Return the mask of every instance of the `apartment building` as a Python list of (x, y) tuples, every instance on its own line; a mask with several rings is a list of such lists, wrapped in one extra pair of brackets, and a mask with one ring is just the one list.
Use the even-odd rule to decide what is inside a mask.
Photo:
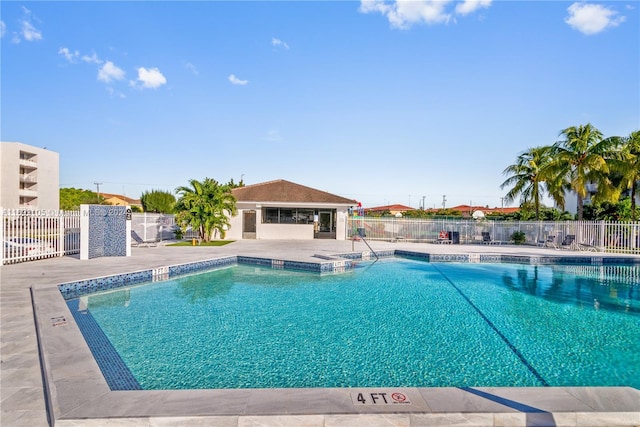
[(18, 208), (55, 210), (59, 209), (59, 154), (53, 151), (17, 142), (0, 142), (0, 207), (4, 209), (14, 209)]
[[(565, 193), (565, 203), (564, 210), (565, 210), (573, 214), (577, 214), (577, 195), (574, 191), (568, 190)], [(590, 182), (586, 184), (586, 196), (583, 200), (583, 206), (591, 205), (593, 197), (597, 194), (598, 189), (596, 183)], [(630, 197), (630, 190), (626, 190), (621, 193), (621, 198)], [(636, 205), (640, 206), (640, 194), (635, 194)]]

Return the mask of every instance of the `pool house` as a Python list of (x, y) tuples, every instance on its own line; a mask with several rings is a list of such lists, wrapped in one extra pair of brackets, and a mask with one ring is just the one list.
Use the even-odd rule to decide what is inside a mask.
[(273, 240), (282, 239), (304, 240), (325, 239), (346, 240), (346, 226), (349, 210), (358, 203), (353, 200), (285, 180), (275, 180), (233, 189), (233, 194), (236, 198), (238, 214), (230, 218), (230, 226), (225, 238), (230, 240), (251, 239)]

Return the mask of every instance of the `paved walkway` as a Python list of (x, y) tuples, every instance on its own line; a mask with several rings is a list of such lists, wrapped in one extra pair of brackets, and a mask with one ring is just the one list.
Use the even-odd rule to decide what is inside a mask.
[[(370, 249), (362, 242), (323, 240), (307, 241), (240, 241), (220, 247), (167, 247), (133, 248), (131, 257), (108, 257), (82, 261), (73, 256), (28, 262), (0, 267), (0, 407), (0, 426), (46, 427), (50, 425), (47, 415), (42, 377), (30, 290), (32, 285), (50, 285), (82, 279), (98, 277), (214, 258), (227, 255), (264, 256), (270, 258), (318, 262), (316, 254), (329, 255), (354, 251), (361, 252)], [(374, 250), (405, 249), (419, 252), (452, 254), (461, 253), (487, 253), (519, 255), (581, 256), (608, 256), (602, 254), (570, 252), (539, 248), (514, 246), (448, 245), (377, 242), (369, 242)], [(172, 425), (177, 419), (170, 420), (164, 419), (153, 422), (133, 423), (122, 422), (127, 425)], [(301, 425), (307, 422), (280, 419), (276, 417), (273, 425)], [(234, 425), (266, 425), (263, 420), (247, 419)], [(393, 421), (393, 417), (388, 417), (386, 425), (405, 425), (405, 419)], [(313, 425), (318, 425), (318, 418), (306, 418)], [(217, 425), (214, 419), (200, 425)], [(636, 424), (640, 425), (640, 407)], [(475, 425), (467, 419), (464, 425)], [(121, 425), (114, 421), (111, 425)]]

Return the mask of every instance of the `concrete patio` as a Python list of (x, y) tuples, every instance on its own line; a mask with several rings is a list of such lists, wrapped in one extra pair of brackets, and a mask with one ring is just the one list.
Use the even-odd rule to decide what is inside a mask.
[[(56, 425), (96, 426), (107, 425), (148, 426), (189, 425), (232, 426), (350, 426), (371, 425), (406, 426), (457, 425), (478, 426), (510, 425), (605, 426), (640, 426), (640, 391), (629, 388), (588, 388), (504, 389), (484, 390), (474, 393), (457, 389), (410, 389), (409, 394), (413, 405), (384, 410), (371, 407), (354, 410), (346, 390), (326, 389), (321, 396), (304, 390), (305, 402), (298, 396), (290, 396), (278, 406), (272, 396), (260, 391), (254, 396), (253, 404), (244, 406), (234, 414), (228, 412), (233, 393), (225, 392), (224, 405), (201, 408), (199, 416), (193, 417), (182, 407), (169, 416), (158, 408), (150, 408), (148, 412), (159, 411), (156, 416), (130, 417), (149, 395), (147, 391), (120, 397), (112, 391), (112, 405), (118, 408), (117, 415), (100, 417), (111, 408), (96, 408), (78, 412), (78, 418), (58, 421)], [(2, 426), (51, 426), (47, 412), (32, 300), (31, 286), (54, 289), (56, 284), (233, 255), (242, 255), (318, 263), (318, 255), (329, 256), (338, 253), (369, 251), (363, 242), (324, 240), (302, 241), (257, 241), (246, 240), (219, 247), (155, 247), (133, 248), (131, 257), (99, 258), (83, 261), (76, 257), (55, 258), (0, 267), (0, 323), (1, 333), (0, 398)], [(446, 245), (409, 243), (369, 242), (374, 250), (402, 249), (433, 254), (502, 254), (532, 256), (589, 256), (606, 257), (618, 255), (564, 251), (534, 247), (503, 245)], [(194, 402), (201, 398), (223, 397), (206, 393), (217, 391), (202, 391), (175, 396), (161, 395), (162, 407), (169, 402)]]

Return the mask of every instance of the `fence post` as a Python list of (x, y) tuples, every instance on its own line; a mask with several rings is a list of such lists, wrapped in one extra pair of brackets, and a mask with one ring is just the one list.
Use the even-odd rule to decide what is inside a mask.
[(4, 209), (0, 208), (0, 241), (2, 241), (3, 247), (1, 251), (0, 252), (0, 265), (4, 265), (4, 255), (5, 251), (4, 242), (5, 223), (5, 213)]
[(58, 228), (58, 256), (63, 257), (65, 253), (66, 248), (65, 247), (65, 239), (66, 221), (65, 212), (61, 209), (58, 213), (58, 218), (57, 222)]

